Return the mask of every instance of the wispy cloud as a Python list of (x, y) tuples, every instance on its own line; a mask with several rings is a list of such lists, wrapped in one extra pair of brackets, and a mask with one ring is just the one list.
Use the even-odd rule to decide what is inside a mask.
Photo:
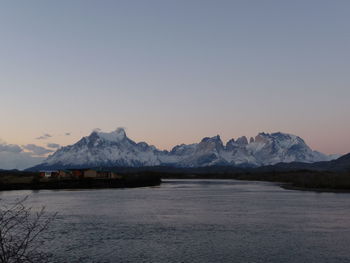
[(26, 144), (28, 145), (24, 145), (23, 148), (31, 152), (35, 155), (42, 156), (49, 153), (53, 152), (54, 151), (49, 149), (33, 144)]
[(60, 145), (55, 143), (49, 143), (48, 142), (47, 147), (55, 149), (60, 148)]
[(49, 138), (53, 136), (47, 133), (43, 135), (36, 138), (38, 140), (44, 140)]

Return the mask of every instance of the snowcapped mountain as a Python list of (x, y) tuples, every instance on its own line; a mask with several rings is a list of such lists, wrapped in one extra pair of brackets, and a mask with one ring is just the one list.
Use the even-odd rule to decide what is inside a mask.
[(127, 137), (124, 129), (118, 128), (117, 130), (109, 133), (97, 131), (92, 132), (89, 136), (84, 137), (73, 145), (62, 147), (49, 157), (41, 164), (31, 169), (52, 169), (75, 168), (98, 167), (131, 167), (154, 166), (199, 167), (218, 165), (245, 166), (258, 166), (274, 164), (282, 162), (304, 162), (308, 163), (320, 161), (326, 161), (332, 159), (332, 157), (312, 150), (306, 144), (303, 139), (297, 136), (278, 132), (270, 134), (266, 133), (259, 133), (256, 137), (249, 140), (244, 136), (235, 140), (231, 139), (224, 145), (219, 135), (202, 139), (201, 142), (188, 145), (183, 144), (176, 146), (170, 151), (162, 151), (144, 142), (136, 143)]
[(222, 165), (226, 164), (226, 160), (222, 158), (225, 148), (219, 136), (218, 135), (211, 138), (207, 137), (203, 139), (200, 143), (196, 144), (175, 146), (168, 155), (174, 157), (174, 161), (173, 165), (184, 167), (197, 167), (217, 165)]
[(58, 150), (45, 161), (45, 165), (49, 166), (76, 167), (95, 167), (100, 166), (104, 167), (113, 166), (128, 166), (132, 167), (141, 166), (155, 166), (161, 164), (157, 155), (159, 151), (153, 146), (150, 146), (144, 142), (136, 143), (128, 138), (125, 133), (124, 129), (120, 128), (110, 133), (107, 133), (95, 131), (88, 136), (83, 138), (75, 144), (65, 147), (63, 147)]

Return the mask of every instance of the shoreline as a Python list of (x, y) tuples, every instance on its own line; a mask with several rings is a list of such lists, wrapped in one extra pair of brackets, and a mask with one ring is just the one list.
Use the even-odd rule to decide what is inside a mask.
[(127, 188), (142, 187), (159, 186), (163, 180), (167, 179), (188, 180), (192, 179), (215, 180), (219, 179), (232, 180), (247, 181), (266, 182), (273, 183), (286, 190), (293, 190), (317, 192), (344, 193), (350, 193), (350, 174), (346, 173), (317, 172), (313, 171), (274, 172), (251, 173), (247, 172), (234, 173), (215, 171), (204, 173), (187, 172), (177, 173), (170, 170), (166, 172), (162, 171), (135, 171), (131, 172), (124, 171), (119, 178), (65, 178), (67, 179), (51, 178), (45, 179), (38, 177), (36, 173), (20, 172), (16, 173), (12, 172), (3, 173), (0, 177), (0, 191), (17, 190), (32, 190), (89, 189), (116, 188)]
[[(0, 191), (34, 190), (70, 190), (113, 189), (137, 188), (148, 187), (154, 187), (159, 186), (163, 183), (168, 183), (161, 180), (146, 182), (122, 182), (121, 180), (109, 179), (99, 179), (94, 181), (90, 180), (77, 180), (45, 183), (33, 184), (12, 184), (0, 185)], [(296, 186), (292, 184), (272, 181), (258, 180), (251, 180), (232, 178), (202, 178), (204, 177), (196, 178), (162, 178), (167, 180), (189, 180), (193, 179), (198, 180), (235, 180), (239, 181), (260, 182), (264, 182), (271, 183), (285, 190), (289, 190), (304, 191), (320, 193), (350, 193), (350, 189), (319, 188), (306, 187)]]
[(291, 184), (283, 184), (279, 186), (286, 190), (306, 191), (312, 192), (323, 193), (350, 193), (350, 189), (346, 189), (328, 188), (317, 188), (307, 187), (295, 186)]
[(141, 177), (122, 179), (96, 179), (64, 180), (60, 180), (48, 182), (17, 183), (12, 183), (0, 184), (0, 191), (25, 190), (59, 190), (98, 189), (110, 189), (117, 188), (121, 189), (126, 188), (131, 188), (146, 187), (159, 186), (161, 183), (161, 178), (153, 176), (146, 178)]
[[(169, 180), (209, 180), (207, 181), (214, 180), (234, 180), (238, 181), (257, 182), (263, 182), (270, 183), (279, 187), (285, 190), (289, 190), (304, 191), (322, 193), (350, 193), (350, 189), (330, 188), (320, 188), (306, 187), (296, 186), (291, 183), (280, 182), (276, 181), (258, 180), (251, 179), (251, 180), (246, 179), (230, 178), (221, 178), (223, 177), (213, 178), (199, 177), (177, 178), (171, 177), (173, 178), (164, 178), (162, 179)], [(169, 183), (165, 181), (161, 183)]]

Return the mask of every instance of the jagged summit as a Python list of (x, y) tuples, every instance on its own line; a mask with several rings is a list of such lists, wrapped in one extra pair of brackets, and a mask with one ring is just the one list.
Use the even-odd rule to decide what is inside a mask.
[(240, 145), (247, 145), (248, 144), (248, 140), (246, 136), (242, 136), (242, 137), (237, 138), (236, 143)]
[(219, 135), (212, 137), (206, 137), (201, 140), (200, 144), (212, 144), (218, 146), (222, 146), (223, 148), (223, 143)]
[(98, 137), (107, 141), (116, 142), (118, 142), (126, 138), (127, 137), (126, 134), (125, 129), (121, 127), (119, 127), (114, 131), (107, 133), (109, 132), (103, 132), (99, 130), (95, 130), (91, 133), (89, 137), (95, 138), (93, 137)]
[(161, 165), (181, 167), (199, 167), (217, 165), (244, 166), (258, 166), (274, 164), (282, 162), (305, 162), (309, 163), (313, 162), (330, 160), (332, 157), (312, 150), (299, 136), (279, 132), (273, 133), (260, 133), (256, 136), (248, 141), (247, 137), (243, 136), (236, 139), (231, 139), (224, 145), (219, 135), (212, 137), (205, 137), (200, 142), (187, 145), (183, 144), (176, 146), (170, 151), (162, 151), (144, 142), (137, 143), (127, 137), (126, 133), (124, 128), (119, 128), (111, 132), (103, 132), (100, 130), (95, 130), (88, 136), (84, 137), (73, 145), (60, 148), (53, 154), (46, 159), (44, 163), (33, 168), (34, 169), (51, 169), (93, 167), (105, 167), (120, 166), (127, 167), (157, 166)]

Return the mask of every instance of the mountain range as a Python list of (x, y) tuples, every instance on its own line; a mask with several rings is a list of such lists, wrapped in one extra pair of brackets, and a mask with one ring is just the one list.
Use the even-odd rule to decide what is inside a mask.
[(205, 137), (198, 143), (177, 145), (171, 151), (160, 150), (155, 147), (144, 142), (137, 143), (127, 137), (125, 130), (123, 128), (119, 128), (109, 133), (98, 131), (94, 131), (88, 136), (84, 137), (76, 143), (59, 149), (51, 155), (42, 163), (29, 169), (32, 170), (40, 170), (97, 167), (138, 167), (155, 166), (188, 167), (224, 166), (247, 167), (255, 167), (294, 162), (309, 163), (332, 160), (337, 157), (324, 154), (313, 150), (299, 136), (279, 132), (273, 133), (260, 133), (254, 138), (247, 139), (245, 136), (230, 140), (224, 145), (219, 135), (212, 137)]

